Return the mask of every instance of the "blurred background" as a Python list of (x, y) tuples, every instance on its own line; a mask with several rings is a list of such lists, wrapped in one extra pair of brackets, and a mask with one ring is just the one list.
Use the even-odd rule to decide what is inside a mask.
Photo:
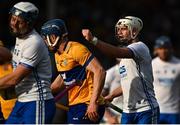
[[(69, 31), (70, 40), (80, 41), (84, 44), (88, 44), (84, 40), (81, 34), (81, 28), (88, 28), (92, 30), (93, 34), (99, 38), (108, 42), (114, 45), (118, 45), (116, 39), (114, 35), (114, 27), (116, 23), (122, 16), (129, 15), (137, 16), (143, 20), (144, 24), (143, 30), (141, 31), (140, 38), (145, 44), (147, 44), (151, 51), (152, 57), (153, 55), (152, 49), (153, 51), (154, 42), (157, 37), (161, 35), (168, 35), (172, 40), (174, 47), (176, 56), (180, 57), (180, 24), (179, 26), (180, 18), (180, 4), (179, 0), (28, 0), (35, 4), (39, 8), (40, 12), (39, 18), (38, 22), (36, 26), (38, 33), (42, 24), (49, 19), (55, 18), (59, 18), (64, 19), (66, 23)], [(15, 40), (10, 34), (8, 28), (8, 14), (9, 10), (13, 5), (22, 0), (0, 0), (0, 39), (4, 42), (5, 46), (10, 47), (14, 46)], [(114, 64), (114, 60), (104, 56), (99, 51), (94, 49), (91, 45), (87, 45), (98, 58), (106, 69)]]

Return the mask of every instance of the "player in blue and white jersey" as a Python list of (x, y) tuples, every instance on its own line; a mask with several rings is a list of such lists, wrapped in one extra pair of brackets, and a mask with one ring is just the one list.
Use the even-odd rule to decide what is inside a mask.
[(13, 65), (14, 71), (8, 75), (4, 77), (0, 78), (0, 87), (1, 89), (10, 87), (15, 86), (16, 93), (17, 97), (17, 101), (13, 110), (8, 119), (6, 123), (9, 124), (40, 124), (51, 123), (55, 112), (55, 103), (51, 92), (50, 85), (52, 73), (51, 72), (51, 64), (47, 48), (42, 39), (40, 35), (35, 31), (34, 26), (38, 16), (38, 8), (33, 4), (29, 2), (20, 2), (15, 4), (10, 11), (10, 20), (9, 24), (11, 33), (16, 37), (16, 42), (13, 54)]
[(154, 78), (154, 85), (155, 93), (157, 100), (159, 104), (160, 110), (160, 118), (159, 123), (162, 124), (180, 124), (180, 59), (174, 56), (173, 51), (173, 47), (170, 38), (167, 36), (161, 36), (156, 39), (155, 44), (154, 51), (157, 56), (152, 61), (153, 72)]
[(119, 41), (127, 45), (128, 46), (122, 47), (116, 47), (99, 40), (95, 37), (92, 34), (89, 29), (83, 29), (82, 32), (83, 36), (100, 50), (107, 55), (112, 57), (121, 58), (120, 67), (121, 86), (113, 91), (106, 99), (111, 101), (115, 97), (121, 95), (123, 92), (123, 111), (121, 121), (122, 124), (151, 124), (151, 123), (155, 124), (158, 122), (159, 114), (159, 107), (157, 101), (155, 97), (153, 86), (153, 78), (151, 61), (152, 61), (150, 53), (148, 48), (143, 42), (139, 41), (137, 37), (143, 26), (143, 23), (141, 19), (133, 16), (126, 16), (118, 21), (115, 27), (116, 31), (116, 35)]
[[(106, 96), (112, 92), (121, 85), (120, 78), (119, 65), (120, 67), (120, 59), (116, 59), (117, 63), (109, 69), (106, 71), (106, 75), (104, 87), (102, 93), (103, 96)], [(103, 119), (105, 123), (110, 124), (117, 124), (121, 123), (120, 121), (121, 117), (121, 114), (118, 112), (108, 107), (106, 107), (105, 113)], [(122, 96), (120, 96), (116, 98), (111, 102), (115, 105), (121, 108), (122, 110), (122, 104), (123, 100)]]

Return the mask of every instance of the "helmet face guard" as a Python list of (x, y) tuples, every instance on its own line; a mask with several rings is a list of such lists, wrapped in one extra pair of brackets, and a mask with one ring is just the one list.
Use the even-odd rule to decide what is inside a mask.
[[(143, 26), (143, 24), (142, 20), (136, 17), (130, 16), (126, 16), (126, 17), (121, 19), (116, 23), (115, 28), (115, 34), (116, 36), (119, 40), (124, 42), (125, 40), (126, 42), (131, 39), (135, 39), (139, 33)], [(127, 39), (123, 38), (118, 35), (118, 30), (121, 30), (121, 27), (123, 27), (126, 26), (130, 32), (130, 36), (129, 39)]]
[(60, 37), (58, 35), (54, 43), (52, 43), (49, 37), (49, 35), (46, 36), (47, 40), (47, 43), (46, 44), (51, 47), (55, 47), (56, 46), (58, 42)]
[(50, 35), (46, 35), (48, 36), (42, 36), (45, 42), (45, 43), (47, 46), (49, 50), (49, 51), (54, 52), (56, 52), (58, 48), (60, 43), (62, 42), (60, 42), (60, 38), (61, 37), (57, 36), (55, 41), (54, 42), (50, 39)]

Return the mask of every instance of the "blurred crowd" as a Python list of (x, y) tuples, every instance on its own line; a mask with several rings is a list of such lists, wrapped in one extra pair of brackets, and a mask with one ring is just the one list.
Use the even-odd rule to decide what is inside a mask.
[[(150, 49), (152, 53), (154, 42), (157, 37), (161, 35), (166, 35), (170, 36), (172, 40), (172, 44), (174, 45), (175, 55), (179, 57), (180, 55), (180, 51), (178, 51), (180, 48), (180, 35), (178, 35), (179, 31), (178, 30), (180, 26), (178, 24), (180, 17), (179, 0), (159, 0), (153, 1), (135, 0), (137, 1), (129, 0), (115, 0), (111, 1), (105, 0), (87, 0), (83, 1), (61, 0), (62, 1), (54, 0), (37, 0), (39, 1), (30, 0), (28, 1), (35, 3), (40, 9), (40, 14), (39, 21), (37, 25), (37, 29), (39, 30), (42, 23), (51, 18), (60, 18), (64, 19), (67, 23), (68, 28), (71, 35), (70, 38), (77, 40), (83, 41), (81, 34), (81, 28), (89, 28), (102, 39), (109, 41), (116, 46), (117, 42), (114, 36), (114, 26), (119, 18), (125, 15), (134, 15), (139, 17), (143, 20), (144, 24), (143, 30), (140, 35), (140, 39), (146, 43)], [(8, 15), (9, 9), (12, 5), (21, 0), (0, 0), (0, 18), (1, 16), (0, 25), (0, 38), (5, 42), (5, 46), (9, 47), (13, 46), (15, 40), (10, 36), (8, 28)], [(103, 65), (108, 69), (113, 61), (105, 60)], [(101, 57), (102, 57), (100, 53), (97, 53), (97, 55), (102, 61)]]

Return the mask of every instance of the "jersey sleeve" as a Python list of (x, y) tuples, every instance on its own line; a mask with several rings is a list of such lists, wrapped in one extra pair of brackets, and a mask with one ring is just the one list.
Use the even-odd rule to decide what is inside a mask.
[(149, 52), (149, 48), (142, 42), (139, 42), (131, 44), (127, 47), (133, 52), (134, 56), (135, 59), (140, 61), (145, 60), (149, 60), (147, 61), (151, 60), (151, 57)]
[(87, 49), (84, 45), (80, 44), (78, 44), (72, 47), (72, 55), (76, 62), (77, 61), (80, 65), (84, 65), (86, 61), (87, 61), (92, 54), (88, 49), (88, 47)]

